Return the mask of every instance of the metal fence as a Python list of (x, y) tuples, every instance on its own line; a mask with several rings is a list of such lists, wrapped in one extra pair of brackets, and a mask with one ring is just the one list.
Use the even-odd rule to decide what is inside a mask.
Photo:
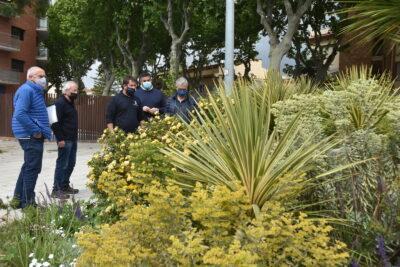
[[(78, 140), (83, 141), (93, 141), (99, 138), (106, 127), (106, 121), (105, 117), (106, 107), (111, 98), (107, 96), (79, 96), (75, 103), (78, 113)], [(13, 108), (13, 93), (6, 93), (4, 94), (0, 94), (0, 136), (9, 137), (13, 136), (11, 127)], [(57, 97), (55, 94), (48, 94), (46, 97), (46, 102), (50, 104), (54, 103)]]

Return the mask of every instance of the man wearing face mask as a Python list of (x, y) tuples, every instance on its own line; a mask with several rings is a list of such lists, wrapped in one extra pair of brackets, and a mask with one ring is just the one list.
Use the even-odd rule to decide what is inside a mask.
[(181, 77), (176, 80), (176, 89), (177, 87), (176, 93), (169, 98), (167, 102), (166, 111), (167, 114), (180, 116), (184, 121), (189, 122), (192, 118), (191, 113), (197, 106), (196, 102), (193, 97), (190, 96), (188, 89), (188, 83), (187, 78)]
[(51, 195), (52, 198), (68, 199), (70, 194), (75, 194), (80, 191), (76, 189), (73, 189), (70, 185), (70, 177), (75, 166), (77, 150), (78, 126), (78, 114), (74, 102), (78, 96), (78, 85), (73, 81), (69, 81), (64, 84), (62, 91), (63, 94), (55, 103), (58, 121), (51, 125), (57, 141), (58, 151), (58, 155), (55, 172), (53, 188)]
[(127, 133), (131, 133), (136, 131), (143, 117), (142, 107), (140, 99), (136, 97), (136, 89), (138, 85), (136, 80), (132, 76), (128, 76), (123, 79), (122, 86), (122, 91), (118, 94), (114, 96), (108, 105), (106, 114), (107, 128), (112, 130), (116, 127), (120, 128)]
[(158, 89), (154, 88), (151, 77), (150, 73), (145, 72), (140, 75), (140, 88), (137, 90), (135, 95), (139, 98), (142, 104), (143, 108), (144, 115), (144, 119), (148, 119), (155, 115), (161, 113), (161, 114), (165, 113), (166, 100), (164, 94)]
[(47, 84), (45, 71), (38, 67), (31, 67), (27, 72), (27, 81), (18, 88), (14, 97), (14, 111), (12, 121), (12, 127), (14, 135), (18, 140), (20, 145), (24, 152), (24, 162), (16, 184), (14, 195), (13, 203), (16, 208), (24, 208), (30, 205), (36, 206), (34, 190), (38, 176), (41, 171), (43, 155), (44, 139), (51, 139), (51, 131), (44, 97), (44, 93), (47, 88)]

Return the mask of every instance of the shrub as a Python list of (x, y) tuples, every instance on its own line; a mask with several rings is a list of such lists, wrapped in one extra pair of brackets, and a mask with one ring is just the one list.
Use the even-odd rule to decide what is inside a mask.
[(292, 119), (300, 113), (302, 126), (299, 132), (300, 143), (314, 133), (316, 142), (325, 138), (329, 135), (334, 134), (344, 140), (328, 153), (328, 157), (322, 158), (315, 161), (316, 167), (321, 170), (327, 170), (354, 163), (367, 160), (363, 164), (358, 164), (329, 177), (330, 181), (322, 182), (308, 197), (309, 203), (325, 203), (316, 207), (321, 210), (336, 210), (338, 216), (347, 220), (355, 228), (349, 229), (338, 227), (340, 237), (348, 243), (351, 248), (356, 250), (367, 258), (377, 261), (375, 250), (377, 236), (382, 235), (390, 250), (400, 249), (400, 222), (398, 218), (400, 211), (400, 192), (397, 185), (399, 174), (398, 170), (400, 141), (399, 136), (400, 106), (399, 97), (393, 93), (389, 83), (384, 80), (364, 79), (349, 80), (345, 79), (332, 89), (319, 94), (309, 95), (296, 95), (289, 100), (276, 103), (273, 110), (277, 130), (281, 132), (290, 124)]
[(101, 211), (99, 215), (101, 217), (100, 221), (106, 221), (111, 222), (117, 220), (120, 214), (131, 206), (138, 203), (142, 203), (143, 199), (143, 193), (141, 189), (144, 184), (147, 184), (154, 179), (158, 179), (162, 183), (173, 174), (173, 167), (159, 150), (166, 147), (176, 147), (176, 141), (184, 127), (182, 122), (173, 117), (167, 117), (163, 118), (157, 117), (149, 122), (145, 122), (139, 129), (137, 134), (126, 134), (117, 128), (113, 131), (105, 130), (105, 132), (99, 141), (101, 145), (101, 151), (94, 154), (89, 163), (90, 170), (88, 176), (88, 186), (94, 192), (98, 202), (98, 206)]
[(269, 203), (255, 219), (250, 215), (252, 208), (247, 199), (244, 188), (237, 185), (238, 190), (233, 192), (225, 186), (205, 187), (198, 184), (189, 196), (185, 196), (179, 186), (168, 184), (164, 186), (154, 181), (151, 185), (144, 186), (146, 204), (135, 205), (124, 213), (122, 220), (112, 225), (105, 225), (98, 231), (92, 229), (78, 233), (78, 243), (84, 250), (77, 263), (84, 266), (93, 265), (102, 266), (152, 265), (159, 266), (217, 265), (302, 266), (340, 266), (346, 263), (348, 256), (343, 243), (332, 241), (328, 234), (332, 229), (324, 220), (310, 219), (303, 213), (297, 215), (286, 211), (277, 203)]

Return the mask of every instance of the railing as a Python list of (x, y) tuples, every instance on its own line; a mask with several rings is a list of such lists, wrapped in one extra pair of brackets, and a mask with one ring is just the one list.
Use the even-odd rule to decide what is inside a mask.
[(20, 82), (20, 73), (16, 71), (6, 70), (0, 70), (0, 83), (5, 84), (19, 84)]
[(37, 20), (37, 30), (40, 31), (47, 31), (48, 29), (48, 19), (46, 18), (41, 18)]
[(37, 55), (36, 59), (38, 60), (47, 61), (48, 59), (48, 49), (45, 47), (38, 47)]
[(18, 37), (2, 32), (0, 32), (0, 50), (13, 51), (19, 51), (20, 49), (21, 42)]

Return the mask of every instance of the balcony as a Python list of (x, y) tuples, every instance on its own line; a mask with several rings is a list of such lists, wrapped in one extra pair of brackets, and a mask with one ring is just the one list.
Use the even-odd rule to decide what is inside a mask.
[(19, 38), (3, 32), (0, 32), (0, 50), (14, 52), (19, 52), (20, 50), (21, 40), (20, 42)]
[(39, 18), (37, 21), (37, 26), (36, 30), (39, 31), (48, 31), (48, 19), (46, 18)]
[(39, 38), (44, 39), (48, 37), (48, 19), (46, 18), (41, 18), (37, 20), (37, 25), (36, 30), (38, 34)]
[(48, 61), (48, 49), (44, 47), (38, 47), (38, 49), (36, 59), (37, 61), (46, 62)]
[(3, 84), (14, 85), (18, 85), (20, 82), (20, 72), (8, 70), (4, 70), (0, 69), (0, 83)]

